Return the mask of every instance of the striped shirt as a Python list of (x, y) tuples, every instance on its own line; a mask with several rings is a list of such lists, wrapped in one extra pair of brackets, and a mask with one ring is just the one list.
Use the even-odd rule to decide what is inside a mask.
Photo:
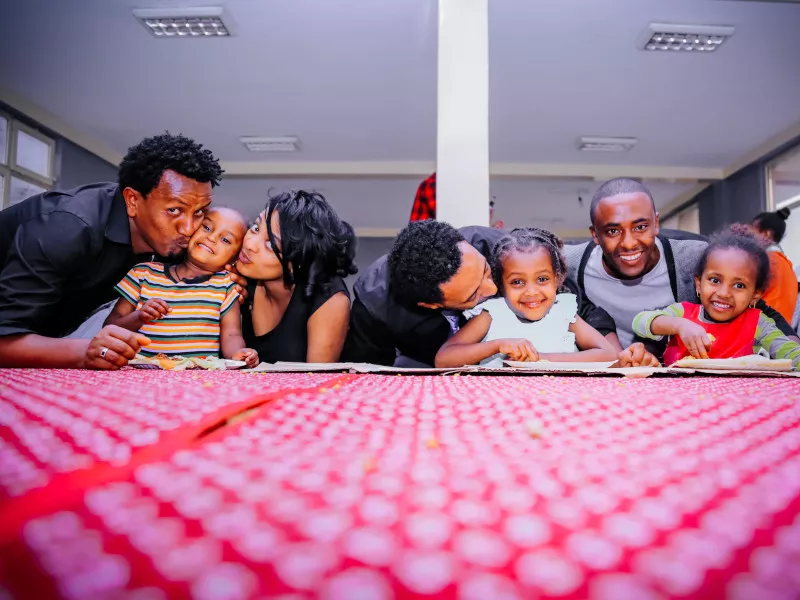
[(239, 295), (229, 274), (223, 271), (209, 276), (176, 282), (162, 263), (148, 262), (134, 266), (116, 287), (119, 294), (139, 310), (148, 299), (160, 299), (166, 301), (172, 309), (170, 313), (159, 319), (143, 325), (139, 331), (152, 340), (148, 346), (141, 348), (140, 353), (146, 356), (153, 356), (160, 353), (190, 357), (205, 356), (218, 357), (220, 352), (220, 320), (233, 306)]
[[(767, 354), (773, 359), (791, 359), (795, 369), (800, 371), (800, 345), (786, 336), (778, 327), (773, 319), (767, 316), (762, 312), (759, 317), (753, 344), (753, 354)], [(634, 333), (642, 337), (657, 340), (663, 337), (652, 333), (651, 324), (656, 317), (660, 316), (684, 318), (684, 306), (680, 303), (675, 303), (662, 310), (640, 312), (634, 319), (633, 324)]]

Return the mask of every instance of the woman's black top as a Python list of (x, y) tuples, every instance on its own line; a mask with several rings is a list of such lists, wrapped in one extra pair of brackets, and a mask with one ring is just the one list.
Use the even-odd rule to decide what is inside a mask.
[(304, 298), (300, 288), (295, 288), (282, 319), (270, 332), (260, 336), (256, 336), (253, 329), (252, 313), (256, 282), (251, 282), (248, 286), (248, 298), (242, 308), (242, 331), (246, 346), (258, 351), (260, 362), (305, 362), (307, 358), (307, 348), (308, 344), (307, 323), (316, 310), (337, 293), (342, 292), (351, 297), (343, 279), (336, 276), (325, 285), (320, 287), (309, 298)]

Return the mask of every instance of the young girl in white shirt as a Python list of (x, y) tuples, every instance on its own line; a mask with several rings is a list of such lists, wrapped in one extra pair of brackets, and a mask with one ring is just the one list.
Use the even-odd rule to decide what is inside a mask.
[(501, 297), (491, 299), (464, 313), (469, 322), (442, 346), (436, 357), (436, 367), (457, 367), (478, 363), (489, 366), (502, 366), (503, 359), (518, 361), (536, 361), (541, 360), (583, 362), (615, 361), (618, 357), (614, 347), (595, 329), (578, 316), (577, 298), (574, 294), (560, 290), (567, 273), (562, 241), (550, 232), (536, 228), (518, 228), (503, 237), (494, 248), (491, 260), (493, 275)]

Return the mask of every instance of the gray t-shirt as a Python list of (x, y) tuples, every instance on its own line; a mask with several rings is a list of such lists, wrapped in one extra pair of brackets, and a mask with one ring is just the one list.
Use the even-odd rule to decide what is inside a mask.
[(628, 346), (635, 340), (632, 326), (634, 317), (641, 311), (661, 309), (675, 302), (671, 287), (662, 242), (656, 238), (656, 243), (660, 252), (660, 259), (654, 268), (642, 277), (634, 280), (620, 280), (608, 274), (602, 263), (602, 249), (597, 245), (593, 250), (586, 265), (584, 276), (584, 286), (587, 298), (595, 305), (609, 313), (616, 323), (618, 337), (623, 348)]

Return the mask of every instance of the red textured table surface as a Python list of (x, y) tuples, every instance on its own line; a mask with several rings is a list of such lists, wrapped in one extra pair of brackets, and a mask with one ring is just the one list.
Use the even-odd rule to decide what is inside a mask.
[[(538, 377), (389, 377), (372, 375), (290, 379), (223, 373), (213, 383), (229, 385), (231, 402), (244, 388), (284, 384), (295, 391), (278, 392), (251, 418), (104, 470), (96, 482), (86, 476), (56, 508), (40, 499), (3, 521), (8, 503), (0, 505), (0, 562), (7, 589), (40, 599), (56, 593), (68, 598), (340, 598), (350, 600), (432, 596), (470, 600), (554, 597), (625, 600), (670, 597), (754, 599), (797, 598), (800, 588), (800, 381), (694, 378), (640, 380)], [(182, 406), (200, 394), (192, 375), (152, 374), (141, 381), (142, 397), (174, 384)], [(117, 386), (110, 374), (104, 386)], [(135, 381), (125, 372), (119, 381)]]
[(160, 452), (192, 439), (205, 429), (250, 406), (272, 399), (277, 392), (312, 387), (342, 377), (334, 374), (278, 374), (270, 377), (250, 376), (229, 371), (225, 372), (188, 371), (169, 373), (151, 370), (127, 370), (116, 373), (60, 370), (0, 369), (0, 500), (20, 497), (29, 492), (63, 480), (65, 474), (74, 477), (76, 471), (88, 473), (92, 468), (103, 465), (123, 465), (150, 449)]

